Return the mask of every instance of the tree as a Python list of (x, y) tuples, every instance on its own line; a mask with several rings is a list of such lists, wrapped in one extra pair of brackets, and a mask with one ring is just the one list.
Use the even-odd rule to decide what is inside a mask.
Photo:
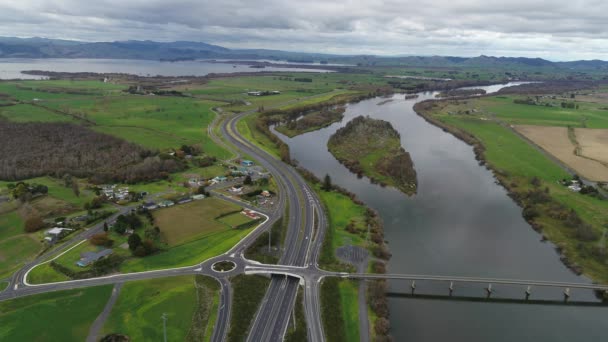
[(25, 231), (29, 233), (37, 231), (43, 228), (44, 228), (44, 223), (42, 219), (39, 215), (35, 214), (28, 216), (25, 221), (25, 226), (24, 224)]
[(73, 181), (72, 184), (72, 189), (74, 194), (78, 197), (79, 197), (80, 193), (79, 185), (78, 185), (77, 181)]
[(197, 194), (204, 195), (205, 195), (206, 191), (206, 189), (204, 185), (202, 185), (197, 188)]
[(111, 247), (113, 243), (113, 240), (109, 239), (108, 234), (104, 232), (105, 233), (101, 233), (95, 234), (91, 237), (90, 242), (92, 244), (96, 246), (102, 246)]
[(134, 233), (129, 236), (128, 241), (129, 248), (131, 251), (135, 251), (137, 248), (138, 247), (142, 245), (142, 240), (140, 236), (136, 233)]
[(243, 183), (246, 185), (251, 185), (252, 183), (252, 179), (250, 175), (247, 175), (245, 178)]
[(323, 186), (323, 190), (328, 191), (330, 191), (332, 188), (332, 184), (331, 177), (328, 175), (330, 174), (326, 174), (324, 178)]
[(70, 174), (66, 174), (63, 176), (64, 186), (67, 187), (71, 187), (73, 182), (72, 177)]

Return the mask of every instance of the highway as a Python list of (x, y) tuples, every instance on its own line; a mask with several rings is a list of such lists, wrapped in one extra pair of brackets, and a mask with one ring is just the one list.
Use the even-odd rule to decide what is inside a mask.
[[(315, 265), (319, 254), (326, 225), (325, 215), (321, 203), (298, 172), (292, 167), (276, 159), (256, 146), (248, 142), (241, 136), (236, 127), (236, 123), (245, 116), (253, 112), (245, 112), (232, 117), (225, 121), (221, 126), (222, 136), (241, 151), (255, 159), (273, 175), (280, 189), (281, 197), (286, 199), (290, 209), (284, 251), (279, 261), (280, 264), (299, 266)], [(299, 280), (292, 277), (273, 276), (268, 290), (261, 306), (258, 311), (251, 328), (248, 341), (259, 341), (282, 340), (285, 334), (294, 305), (297, 294)], [(313, 286), (305, 287), (305, 310), (307, 317), (309, 340), (318, 341), (324, 341), (319, 312), (314, 309), (318, 307), (318, 283)]]

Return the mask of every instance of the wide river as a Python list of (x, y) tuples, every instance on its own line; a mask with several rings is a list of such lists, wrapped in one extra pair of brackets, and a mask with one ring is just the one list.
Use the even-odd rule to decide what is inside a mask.
[[(478, 165), (471, 146), (425, 121), (412, 110), (416, 102), (435, 97), (435, 93), (421, 93), (419, 99), (405, 100), (403, 95), (394, 95), (394, 101), (377, 105), (386, 99), (376, 98), (349, 105), (342, 121), (326, 128), (290, 139), (280, 135), (290, 146), (292, 155), (300, 164), (321, 178), (326, 174), (331, 175), (333, 182), (352, 191), (368, 205), (379, 212), (384, 222), (386, 239), (393, 255), (387, 272), (396, 273), (488, 277), (572, 282), (589, 282), (585, 278), (577, 276), (563, 265), (553, 245), (546, 242), (522, 218), (521, 210), (507, 195), (506, 191), (495, 182), (492, 172)], [(605, 341), (608, 326), (608, 307), (553, 304), (533, 304), (474, 301), (441, 300), (390, 296), (392, 335), (397, 341)], [(371, 184), (367, 178), (359, 179), (338, 162), (327, 150), (327, 139), (339, 128), (360, 114), (388, 121), (400, 132), (402, 145), (411, 154), (418, 176), (418, 194), (408, 197), (393, 189)], [(532, 288), (532, 299), (562, 300), (563, 289)], [(495, 285), (492, 297), (524, 299), (524, 288), (501, 287)], [(485, 297), (484, 286), (457, 285), (453, 296)], [(447, 284), (417, 283), (416, 293), (448, 295)], [(392, 281), (389, 288), (392, 293), (410, 293), (410, 282)], [(591, 291), (572, 291), (571, 301), (596, 301)], [(491, 94), (505, 85), (483, 87)]]
[[(37, 70), (61, 72), (83, 72), (106, 73), (125, 73), (143, 76), (204, 76), (210, 73), (260, 72), (267, 71), (274, 72), (278, 71), (295, 72), (330, 72), (326, 70), (314, 69), (279, 67), (251, 68), (247, 65), (219, 63), (212, 63), (203, 60), (170, 62), (163, 62), (151, 60), (105, 59), (10, 59), (0, 59), (0, 79), (41, 79), (41, 76), (21, 74), (21, 71), (30, 70)], [(292, 64), (287, 62), (274, 62), (282, 64)]]

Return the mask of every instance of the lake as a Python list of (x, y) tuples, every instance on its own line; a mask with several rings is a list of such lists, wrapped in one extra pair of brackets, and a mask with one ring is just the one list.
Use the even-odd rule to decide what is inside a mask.
[(105, 73), (125, 73), (143, 76), (204, 76), (210, 73), (262, 72), (276, 72), (280, 71), (289, 72), (332, 72), (328, 70), (299, 68), (277, 67), (251, 68), (247, 65), (218, 63), (200, 60), (192, 61), (164, 62), (148, 60), (104, 59), (20, 59), (11, 58), (7, 59), (0, 59), (0, 79), (42, 79), (46, 77), (22, 74), (21, 71), (28, 70), (37, 70), (61, 72), (82, 72)]

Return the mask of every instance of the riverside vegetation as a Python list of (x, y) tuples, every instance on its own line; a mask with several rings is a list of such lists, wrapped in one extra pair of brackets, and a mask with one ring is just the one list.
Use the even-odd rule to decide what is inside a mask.
[(388, 122), (367, 117), (360, 116), (350, 121), (345, 127), (339, 129), (328, 141), (328, 148), (335, 158), (360, 177), (366, 175), (372, 182), (381, 184), (383, 186), (392, 186), (409, 195), (415, 194), (417, 186), (416, 173), (410, 155), (401, 146), (400, 135)]
[[(585, 125), (600, 128), (608, 127), (605, 112), (597, 109), (600, 104), (589, 102), (576, 102), (584, 111), (577, 113), (570, 108), (527, 105), (507, 96), (495, 96), (463, 101), (446, 100), (421, 102), (415, 106), (416, 112), (431, 123), (440, 127), (473, 146), (477, 159), (493, 171), (497, 179), (508, 191), (510, 195), (523, 209), (522, 214), (532, 227), (542, 234), (542, 238), (555, 243), (563, 262), (577, 274), (585, 274), (599, 282), (608, 282), (608, 255), (602, 234), (606, 228), (608, 202), (595, 193), (587, 194), (572, 192), (561, 183), (571, 176), (553, 160), (521, 137), (509, 125), (522, 124), (546, 126)], [(595, 120), (582, 121), (581, 117), (590, 117)]]

